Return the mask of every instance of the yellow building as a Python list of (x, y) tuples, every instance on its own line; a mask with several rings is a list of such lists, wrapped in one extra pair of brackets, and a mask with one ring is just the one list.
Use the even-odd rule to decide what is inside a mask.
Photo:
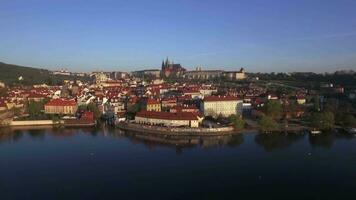
[(148, 99), (146, 103), (146, 110), (148, 111), (152, 111), (161, 112), (161, 104), (158, 100), (152, 99)]
[(78, 107), (76, 102), (74, 100), (58, 99), (52, 99), (44, 106), (45, 108), (45, 113), (48, 114), (59, 114), (74, 115), (76, 112)]

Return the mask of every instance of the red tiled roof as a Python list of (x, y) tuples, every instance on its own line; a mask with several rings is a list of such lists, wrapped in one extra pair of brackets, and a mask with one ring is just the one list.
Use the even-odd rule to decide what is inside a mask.
[(28, 97), (29, 98), (44, 98), (47, 96), (45, 94), (35, 93), (30, 93)]
[(158, 100), (150, 98), (151, 99), (147, 99), (147, 105), (156, 104), (160, 104), (160, 102)]
[(197, 115), (196, 113), (186, 112), (171, 113), (167, 112), (163, 112), (145, 111), (141, 111), (136, 114), (137, 117), (149, 118), (158, 119), (181, 120), (197, 120)]
[(72, 100), (62, 99), (52, 99), (44, 106), (75, 106), (77, 104), (76, 101), (71, 99)]
[(187, 105), (183, 106), (173, 106), (172, 109), (182, 110), (185, 109), (199, 109), (195, 106), (191, 105)]
[(209, 101), (232, 101), (239, 100), (239, 98), (238, 97), (228, 96), (208, 96), (204, 98), (205, 103), (206, 102)]
[(6, 103), (4, 101), (0, 101), (0, 107), (6, 107)]

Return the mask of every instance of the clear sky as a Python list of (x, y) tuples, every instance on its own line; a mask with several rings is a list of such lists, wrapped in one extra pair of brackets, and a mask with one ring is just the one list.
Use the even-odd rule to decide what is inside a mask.
[(189, 70), (199, 65), (206, 69), (239, 69), (242, 65), (248, 71), (276, 72), (305, 71), (328, 72), (340, 69), (356, 69), (356, 0), (121, 0), (110, 1), (76, 0), (0, 0), (0, 61), (9, 63), (53, 69), (59, 69), (62, 65), (73, 71), (110, 70), (127, 71), (148, 68), (159, 68), (163, 59), (167, 56), (176, 63), (180, 63)]

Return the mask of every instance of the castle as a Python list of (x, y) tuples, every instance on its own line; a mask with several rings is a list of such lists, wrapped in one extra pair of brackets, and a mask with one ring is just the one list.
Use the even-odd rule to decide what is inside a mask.
[(187, 70), (184, 68), (179, 64), (174, 64), (172, 60), (172, 62), (170, 62), (167, 57), (165, 61), (163, 59), (162, 64), (162, 70), (161, 70), (163, 78), (164, 77), (168, 77), (173, 75), (178, 76), (180, 76)]

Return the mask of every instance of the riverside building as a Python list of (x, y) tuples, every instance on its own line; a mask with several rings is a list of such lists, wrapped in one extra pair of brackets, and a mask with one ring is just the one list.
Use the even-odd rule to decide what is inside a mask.
[(139, 124), (154, 125), (160, 126), (175, 127), (199, 127), (199, 123), (202, 119), (203, 118), (198, 116), (200, 115), (196, 113), (186, 112), (173, 113), (167, 112), (163, 112), (145, 111), (141, 111), (136, 114), (135, 118), (135, 122)]
[(201, 104), (201, 111), (203, 112), (205, 116), (211, 116), (216, 117), (220, 115), (227, 117), (233, 114), (237, 115), (241, 115), (242, 114), (242, 110), (243, 100), (236, 98), (238, 97), (228, 96), (209, 96), (204, 98), (202, 103)]
[(57, 114), (74, 115), (76, 112), (78, 107), (76, 102), (75, 100), (59, 99), (52, 99), (44, 106), (45, 108), (45, 113), (48, 114)]

